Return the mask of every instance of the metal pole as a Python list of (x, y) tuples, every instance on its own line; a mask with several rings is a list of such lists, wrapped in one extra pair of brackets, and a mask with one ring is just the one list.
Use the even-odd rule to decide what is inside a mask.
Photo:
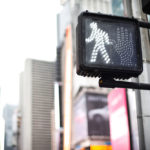
[[(150, 146), (150, 141), (149, 143), (150, 135), (150, 128), (149, 130), (150, 122), (150, 109), (147, 107), (150, 106), (150, 100), (149, 102), (150, 92), (148, 91), (140, 91), (140, 95), (138, 92), (139, 95), (136, 95), (140, 97), (141, 101), (138, 101), (137, 106), (137, 110), (139, 129), (139, 134), (140, 134), (139, 138), (140, 150), (149, 150)], [(139, 78), (139, 82), (148, 83), (150, 83), (150, 63), (150, 47), (148, 31), (147, 29), (142, 29), (141, 27), (141, 37), (142, 49), (144, 64), (144, 70), (142, 74)], [(132, 0), (132, 7), (133, 17), (137, 18), (142, 21), (147, 21), (147, 17), (142, 11), (142, 9), (141, 0)]]
[[(133, 119), (135, 120), (130, 122), (132, 122), (131, 129), (133, 133), (132, 134), (132, 149), (135, 150), (145, 150), (145, 145), (144, 132), (143, 121), (142, 114), (142, 110), (141, 103), (142, 105), (141, 98), (141, 92), (138, 90), (128, 90), (129, 94), (132, 92), (132, 93), (136, 93), (135, 94), (135, 98), (131, 98), (134, 97), (132, 94), (132, 96), (128, 95), (129, 98), (129, 102), (128, 103), (130, 116), (134, 117), (133, 116), (133, 115), (131, 111), (133, 111), (135, 110), (133, 105), (131, 104), (136, 104), (136, 114), (134, 116), (137, 119)], [(132, 17), (137, 18), (140, 20), (145, 21), (146, 19), (145, 15), (142, 13), (141, 4), (139, 0), (124, 0), (124, 3), (125, 11), (128, 17)], [(148, 33), (144, 33), (144, 29), (141, 29), (141, 33), (142, 37), (141, 38), (142, 44), (142, 48), (144, 52), (144, 59), (146, 55), (145, 50), (146, 49), (150, 46), (149, 45), (147, 38), (148, 37), (147, 35), (144, 35)], [(139, 79), (133, 79), (131, 80), (138, 83), (139, 81)], [(145, 47), (143, 46), (147, 44), (149, 46)], [(130, 101), (135, 101), (134, 103), (130, 102)], [(136, 133), (135, 130), (138, 129), (138, 130)], [(143, 25), (142, 23), (141, 27)], [(142, 38), (145, 37), (147, 37), (146, 38)]]
[(141, 21), (139, 21), (139, 25), (140, 27), (150, 29), (150, 23)]
[(126, 88), (137, 89), (146, 90), (150, 90), (150, 84), (146, 84), (133, 82), (118, 81), (112, 80), (106, 80), (100, 79), (99, 82), (99, 86), (101, 87), (114, 88), (118, 87), (119, 88)]

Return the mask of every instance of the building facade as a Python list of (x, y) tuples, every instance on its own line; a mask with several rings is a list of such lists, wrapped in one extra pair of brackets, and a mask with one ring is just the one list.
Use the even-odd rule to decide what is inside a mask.
[(22, 118), (21, 125), (20, 138), (20, 149), (23, 150), (47, 150), (51, 149), (51, 121), (52, 123), (51, 116), (51, 112), (54, 108), (54, 92), (55, 70), (55, 64), (54, 62), (50, 62), (27, 59), (25, 66), (25, 70), (22, 76), (22, 82), (20, 89), (23, 91), (19, 92), (23, 95), (21, 96), (20, 97), (21, 103), (20, 103)]
[(12, 105), (8, 105), (8, 103), (4, 108), (3, 115), (5, 122), (5, 129), (4, 133), (5, 131), (4, 146), (4, 150), (15, 150), (16, 146), (16, 142), (17, 142), (15, 133), (14, 128), (15, 124), (14, 121), (13, 117), (14, 118), (15, 111), (17, 110), (17, 107)]

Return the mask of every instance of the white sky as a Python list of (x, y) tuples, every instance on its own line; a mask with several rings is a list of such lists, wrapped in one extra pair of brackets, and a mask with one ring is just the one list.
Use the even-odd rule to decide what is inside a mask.
[(56, 12), (56, 1), (54, 0), (1, 0), (0, 3), (0, 82), (1, 94), (0, 103), (7, 104), (5, 103), (12, 104), (18, 104), (19, 98), (19, 75), (24, 69), (24, 63), (26, 58), (31, 58), (43, 60), (55, 60), (56, 40), (56, 20), (55, 16)]

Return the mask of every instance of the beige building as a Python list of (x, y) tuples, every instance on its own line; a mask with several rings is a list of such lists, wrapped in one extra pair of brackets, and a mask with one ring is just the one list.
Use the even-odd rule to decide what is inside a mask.
[(29, 59), (28, 59), (25, 64), (25, 70), (21, 77), (20, 98), (20, 106), (22, 118), (20, 132), (20, 149), (23, 150), (50, 150), (51, 148), (51, 121), (52, 123), (51, 115), (51, 111), (54, 107), (54, 92), (55, 70), (55, 63), (53, 62), (48, 62)]

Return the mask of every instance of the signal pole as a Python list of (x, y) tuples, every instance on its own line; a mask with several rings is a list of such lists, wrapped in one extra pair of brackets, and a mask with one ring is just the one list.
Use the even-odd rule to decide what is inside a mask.
[[(150, 135), (150, 127), (149, 129), (150, 123), (150, 109), (147, 107), (150, 106), (150, 101), (149, 99), (150, 95), (150, 91), (140, 91), (141, 99), (141, 111), (140, 109), (139, 113), (141, 120), (139, 122), (143, 121), (143, 130), (144, 140), (145, 140), (143, 144), (141, 142), (141, 145), (145, 144), (143, 145), (146, 146), (141, 149), (145, 148), (145, 150), (149, 150), (150, 146), (150, 141), (149, 143)], [(150, 82), (150, 47), (149, 34), (147, 29), (141, 29), (142, 48), (143, 58), (143, 72), (141, 76), (139, 78), (139, 82), (143, 82), (148, 83)], [(132, 6), (133, 16), (142, 20), (143, 21), (147, 21), (147, 16), (143, 13), (142, 9), (142, 5), (141, 0), (132, 0)]]
[[(140, 147), (137, 149), (142, 150), (149, 150), (150, 146), (150, 141), (149, 143), (150, 135), (150, 108), (149, 110), (150, 102), (150, 98), (149, 100), (150, 95), (150, 91), (143, 91), (135, 90), (135, 95), (137, 115), (137, 121), (138, 135), (139, 143), (134, 147)], [(147, 29), (141, 29), (141, 42), (142, 46), (143, 62), (143, 72), (141, 76), (137, 79), (136, 78), (136, 82), (149, 83), (150, 83), (150, 47), (149, 34)], [(138, 20), (147, 22), (147, 16), (143, 13), (142, 8), (141, 0), (124, 0), (125, 11), (125, 15), (128, 15), (126, 16), (137, 18)], [(132, 105), (129, 105), (129, 109), (132, 110)], [(128, 100), (131, 101), (132, 101), (132, 97)]]

